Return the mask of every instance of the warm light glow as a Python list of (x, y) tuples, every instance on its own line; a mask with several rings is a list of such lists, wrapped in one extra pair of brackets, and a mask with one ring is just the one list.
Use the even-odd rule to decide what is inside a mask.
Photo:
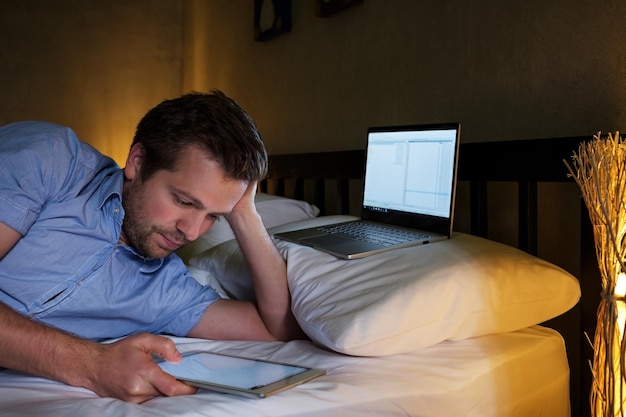
[[(623, 297), (626, 296), (626, 274), (622, 272), (617, 275), (614, 293), (616, 299), (617, 317), (617, 325), (619, 332), (619, 338), (615, 340), (615, 346), (613, 347), (615, 351), (615, 363), (613, 363), (616, 382), (614, 387), (615, 391), (615, 404), (624, 404), (625, 400), (626, 392), (622, 392), (623, 388), (621, 369), (620, 364), (620, 348), (623, 337), (624, 327), (626, 316), (626, 304)], [(621, 415), (616, 412), (615, 416)]]
[(626, 274), (622, 272), (618, 276), (614, 292), (615, 298), (622, 301), (617, 301), (618, 320), (617, 321), (620, 334), (620, 343), (623, 338), (623, 334), (626, 317), (626, 303), (624, 302), (624, 298), (626, 295)]

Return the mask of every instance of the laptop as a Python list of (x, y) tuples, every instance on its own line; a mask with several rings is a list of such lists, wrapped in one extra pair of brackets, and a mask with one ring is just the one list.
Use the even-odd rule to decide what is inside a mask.
[(364, 180), (364, 188), (360, 219), (352, 221), (273, 234), (276, 238), (312, 247), (343, 259), (356, 259), (399, 248), (437, 242), (449, 238), (452, 232), (460, 135), (460, 123), (440, 123), (437, 124), (371, 127), (367, 129), (367, 138)]

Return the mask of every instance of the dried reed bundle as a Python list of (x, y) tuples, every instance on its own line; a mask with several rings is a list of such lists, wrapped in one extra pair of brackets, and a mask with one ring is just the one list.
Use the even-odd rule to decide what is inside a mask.
[(597, 323), (593, 344), (594, 354), (592, 366), (593, 385), (590, 394), (591, 416), (624, 416), (626, 389), (625, 343), (623, 336), (626, 329), (623, 318), (626, 310), (624, 285), (626, 285), (625, 267), (626, 245), (626, 143), (617, 132), (603, 139), (599, 132), (593, 140), (581, 144), (578, 153), (572, 156), (573, 168), (565, 161), (570, 174), (575, 180), (581, 190), (593, 226), (595, 247), (601, 278), (601, 299), (597, 314)]

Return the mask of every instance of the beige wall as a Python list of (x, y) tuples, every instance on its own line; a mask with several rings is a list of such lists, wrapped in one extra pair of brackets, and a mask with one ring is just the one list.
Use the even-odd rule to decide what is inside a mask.
[(0, 0), (0, 124), (27, 119), (42, 119), (71, 126), (85, 140), (123, 164), (138, 120), (150, 108), (163, 99), (179, 95), (181, 88), (182, 38), (181, 33), (182, 1), (159, 0)]
[(369, 0), (329, 18), (315, 17), (313, 0), (293, 0), (293, 31), (264, 43), (253, 42), (252, 2), (223, 0), (187, 2), (199, 10), (186, 23), (195, 27), (194, 60), (186, 62), (184, 88), (220, 87), (239, 99), (257, 121), (272, 153), (362, 148), (365, 128), (371, 124), (395, 124), (457, 120), (463, 124), (463, 141), (472, 141), (594, 134), (599, 130), (616, 130), (624, 125), (626, 117), (626, 26), (621, 23), (626, 13), (626, 3), (622, 0), (532, 0), (523, 2), (471, 0), (418, 1), (412, 0)]
[(293, 31), (264, 43), (254, 42), (253, 0), (0, 0), (0, 123), (35, 118), (72, 125), (80, 136), (122, 163), (137, 121), (145, 111), (163, 99), (191, 90), (221, 89), (235, 98), (255, 117), (271, 153), (363, 148), (364, 129), (370, 124), (395, 124), (457, 120), (463, 124), (463, 141), (474, 141), (588, 134), (622, 128), (626, 112), (626, 56), (623, 52), (626, 26), (620, 23), (626, 12), (626, 2), (619, 0), (533, 0), (522, 2), (497, 2), (478, 0), (417, 1), (413, 0), (369, 0), (329, 18), (315, 17), (314, 0), (293, 0)]

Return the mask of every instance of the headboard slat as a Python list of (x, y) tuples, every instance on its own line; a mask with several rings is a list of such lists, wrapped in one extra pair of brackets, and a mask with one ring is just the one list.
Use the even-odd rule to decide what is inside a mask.
[(487, 237), (488, 233), (487, 220), (487, 181), (483, 180), (470, 180), (470, 233), (477, 236), (483, 237)]
[(534, 255), (538, 253), (537, 243), (538, 225), (538, 208), (537, 181), (525, 181), (519, 183), (518, 193), (519, 193), (518, 221), (519, 239), (519, 248)]

